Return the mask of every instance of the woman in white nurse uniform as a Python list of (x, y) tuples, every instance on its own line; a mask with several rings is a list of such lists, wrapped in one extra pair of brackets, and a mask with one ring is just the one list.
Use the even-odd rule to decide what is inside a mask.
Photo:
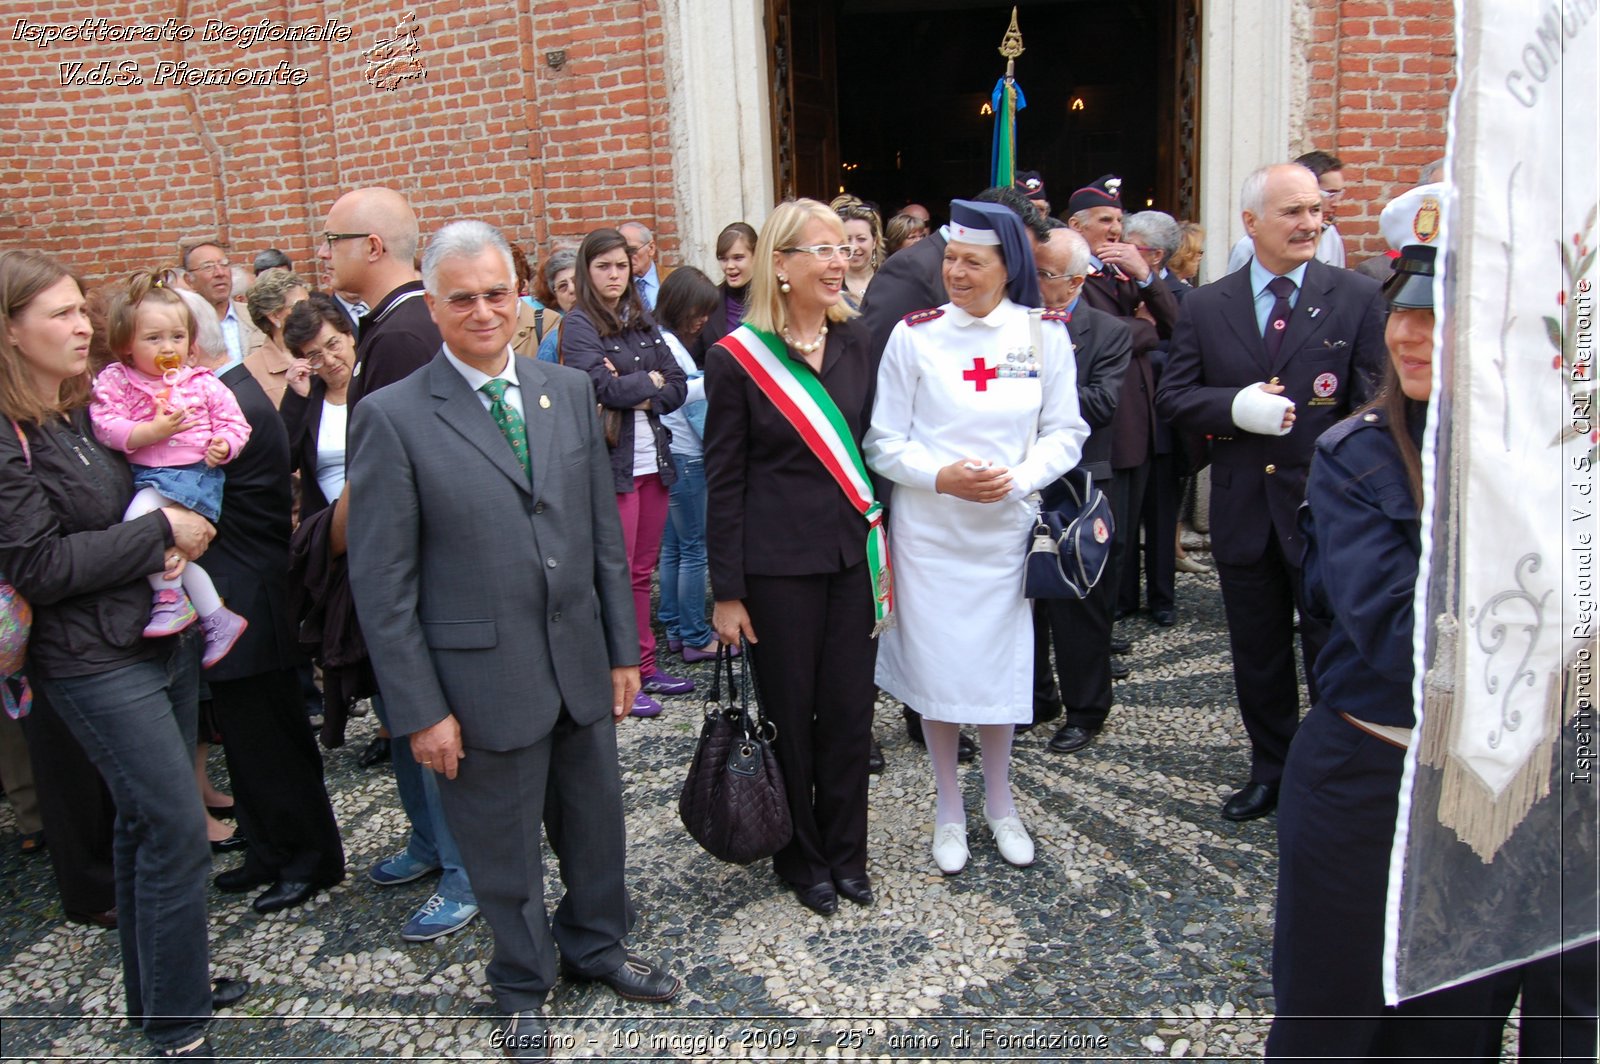
[(1017, 866), (1032, 863), (1034, 847), (1016, 812), (1008, 779), (1013, 728), (1032, 719), (1032, 619), (1023, 591), (1024, 546), (1034, 510), (1032, 494), (1074, 467), (1089, 429), (1078, 411), (1073, 354), (1063, 316), (1028, 310), (1040, 304), (1034, 258), (1020, 219), (1002, 205), (953, 200), (942, 272), (950, 303), (911, 315), (895, 327), (881, 359), (872, 423), (865, 440), (865, 461), (895, 484), (890, 507), (897, 625), (882, 636), (876, 670), (878, 686), (921, 712), (938, 793), (932, 851), (944, 874), (961, 872), (968, 857), (964, 811), (956, 770), (960, 724), (979, 725), (986, 795), (985, 819), (1004, 859)]

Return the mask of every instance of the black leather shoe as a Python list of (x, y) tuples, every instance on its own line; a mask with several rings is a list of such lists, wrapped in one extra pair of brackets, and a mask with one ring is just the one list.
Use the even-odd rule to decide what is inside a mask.
[(217, 1060), (216, 1051), (205, 1037), (198, 1041), (187, 1046), (161, 1049), (156, 1052), (156, 1059), (163, 1059)]
[(807, 887), (793, 885), (792, 888), (801, 904), (812, 911), (824, 916), (830, 916), (838, 911), (838, 896), (832, 882), (824, 882)]
[(247, 865), (225, 871), (218, 874), (213, 881), (218, 890), (227, 893), (243, 893), (260, 886), (264, 886), (276, 882), (276, 876), (269, 872), (257, 872), (249, 869)]
[(1248, 821), (1263, 817), (1273, 812), (1277, 805), (1279, 789), (1277, 784), (1251, 782), (1225, 802), (1221, 811), (1222, 818), (1232, 821)]
[(868, 906), (873, 904), (875, 899), (869, 878), (864, 876), (838, 879), (833, 882), (839, 894), (857, 905)]
[(1131, 641), (1127, 639), (1117, 638), (1113, 638), (1109, 645), (1110, 654), (1121, 655), (1129, 653), (1132, 647)]
[(1153, 610), (1151, 613), (1152, 618), (1157, 625), (1163, 627), (1171, 627), (1176, 623), (1175, 612), (1171, 610)]
[(209, 842), (211, 851), (216, 854), (224, 854), (245, 848), (248, 842), (241, 830), (236, 827), (232, 835), (224, 839)]
[(1124, 679), (1131, 675), (1131, 668), (1124, 662), (1113, 657), (1110, 663), (1110, 675), (1112, 679), (1117, 680)]
[(1087, 747), (1094, 740), (1094, 733), (1083, 727), (1071, 724), (1067, 724), (1059, 728), (1048, 744), (1048, 750), (1059, 753), (1072, 753)]
[(873, 739), (870, 746), (867, 762), (867, 769), (869, 774), (881, 774), (885, 768), (885, 761), (882, 749), (877, 740)]
[(118, 928), (118, 909), (114, 906), (108, 910), (96, 912), (65, 911), (65, 917), (69, 922), (111, 930)]
[(958, 762), (963, 764), (971, 762), (978, 756), (979, 748), (975, 740), (963, 732), (959, 737), (958, 744)]
[(664, 1002), (675, 996), (681, 987), (681, 981), (674, 976), (652, 965), (637, 955), (629, 954), (626, 961), (614, 971), (601, 975), (585, 976), (563, 962), (562, 971), (570, 980), (601, 982), (625, 1000), (643, 1002)]
[(243, 979), (224, 978), (212, 980), (212, 1006), (214, 1010), (230, 1007), (244, 998), (250, 990), (250, 983)]
[(388, 763), (391, 759), (391, 740), (387, 737), (380, 736), (373, 739), (358, 757), (358, 765), (363, 768), (370, 768), (384, 763)]
[(255, 899), (251, 906), (259, 913), (267, 914), (300, 905), (315, 895), (320, 889), (317, 884), (307, 881), (280, 880)]
[(507, 1024), (500, 1034), (500, 1043), (506, 1057), (513, 1060), (543, 1062), (549, 1063), (550, 1033), (541, 1013), (536, 1010), (507, 1016)]

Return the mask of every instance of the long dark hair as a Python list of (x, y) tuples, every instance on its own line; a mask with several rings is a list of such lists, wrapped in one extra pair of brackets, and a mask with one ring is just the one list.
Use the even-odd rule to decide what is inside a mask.
[(582, 310), (594, 325), (600, 337), (615, 336), (649, 317), (630, 276), (615, 310), (606, 306), (594, 287), (589, 273), (590, 265), (597, 257), (616, 249), (627, 250), (627, 242), (620, 232), (613, 228), (601, 228), (588, 233), (578, 247), (575, 276), (576, 308)]
[(693, 267), (684, 266), (676, 269), (661, 283), (654, 316), (661, 327), (671, 332), (686, 346), (693, 336), (688, 330), (697, 317), (708, 317), (722, 306), (721, 290), (699, 270)]

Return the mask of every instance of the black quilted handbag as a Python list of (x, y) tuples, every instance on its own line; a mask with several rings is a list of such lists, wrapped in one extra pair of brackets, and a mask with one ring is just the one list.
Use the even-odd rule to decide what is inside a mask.
[[(679, 799), (679, 816), (691, 836), (713, 857), (744, 865), (773, 855), (792, 838), (792, 826), (782, 774), (771, 745), (776, 728), (762, 716), (749, 647), (741, 639), (740, 676), (736, 683), (733, 657), (726, 646), (719, 646), (713, 687), (706, 708), (704, 726)], [(724, 704), (721, 692), (725, 672), (728, 685), (728, 700)], [(750, 712), (749, 702), (757, 704), (754, 718)]]
[(1114, 525), (1110, 504), (1086, 470), (1064, 476), (1044, 491), (1035, 523), (1029, 533), (1025, 566), (1025, 596), (1030, 599), (1086, 598), (1104, 572), (1112, 550)]

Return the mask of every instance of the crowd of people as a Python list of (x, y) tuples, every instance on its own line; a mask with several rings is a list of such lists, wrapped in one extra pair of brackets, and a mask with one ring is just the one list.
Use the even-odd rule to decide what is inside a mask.
[[(1208, 568), (1182, 549), (1195, 472), (1210, 466), (1211, 530), (1251, 768), (1220, 816), (1249, 821), (1284, 807), (1271, 1055), (1371, 1056), (1451, 1043), (1488, 1053), (1510, 1002), (1493, 982), (1384, 1010), (1378, 985), (1383, 869), (1410, 719), (1410, 655), (1397, 655), (1418, 564), (1417, 442), (1431, 387), (1431, 249), (1396, 242), (1400, 265), (1385, 285), (1344, 267), (1331, 209), (1343, 185), (1338, 160), (1321, 152), (1252, 173), (1240, 193), (1248, 246), (1237, 270), (1198, 286), (1203, 229), (1155, 210), (1124, 215), (1119, 178), (1108, 174), (1073, 190), (1056, 219), (1039, 174), (950, 203), (945, 225), (915, 203), (889, 218), (856, 196), (780, 203), (758, 228), (734, 221), (714, 243), (722, 279), (658, 264), (655, 234), (638, 220), (600, 228), (534, 266), (490, 224), (454, 220), (423, 240), (412, 204), (390, 188), (357, 188), (331, 206), (316, 248), (319, 286), (273, 249), (242, 270), (216, 240), (183, 245), (178, 267), (145, 270), (91, 292), (68, 267), (32, 250), (0, 251), (0, 402), (16, 431), (0, 436), (0, 571), (33, 606), (25, 735), (65, 914), (120, 932), (128, 1009), (161, 1057), (211, 1059), (206, 1018), (249, 988), (211, 973), (205, 920), (212, 851), (242, 850), (244, 862), (213, 877), (264, 913), (295, 907), (344, 878), (346, 862), (306, 707), (315, 704), (325, 745), (341, 744), (346, 717), (370, 698), (409, 831), (403, 847), (365, 872), (380, 887), (440, 877), (400, 935), (425, 942), (485, 917), (496, 947), (487, 971), (513, 1059), (548, 1057), (542, 1002), (558, 978), (599, 981), (627, 1000), (667, 1002), (681, 981), (625, 944), (632, 926), (615, 727), (695, 688), (675, 665), (748, 653), (782, 773), (793, 831), (771, 868), (808, 911), (875, 903), (868, 851), (869, 774), (883, 766), (871, 729), (878, 690), (900, 701), (909, 734), (927, 747), (935, 796), (928, 851), (940, 873), (960, 875), (971, 852), (957, 764), (981, 758), (986, 836), (1012, 866), (1036, 859), (1009, 781), (1013, 737), (1059, 719), (1048, 748), (1067, 756), (1095, 742), (1126, 669), (1114, 622), (1143, 608), (1159, 626), (1176, 623), (1175, 571)], [(1040, 500), (1076, 471), (1112, 499), (1112, 562), (1084, 598), (1028, 600), (1021, 551)], [(564, 900), (546, 914), (540, 829), (557, 858)], [(207, 778), (206, 745), (223, 743), (232, 797)], [(1297, 623), (1312, 708), (1302, 726), (1293, 641)], [(1415, 1018), (1470, 1013), (1491, 1018), (1416, 1031)]]

